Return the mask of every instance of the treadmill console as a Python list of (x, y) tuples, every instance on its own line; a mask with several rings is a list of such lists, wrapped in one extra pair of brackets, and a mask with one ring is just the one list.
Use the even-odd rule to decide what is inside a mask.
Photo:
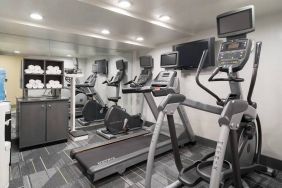
[(251, 51), (252, 41), (248, 39), (237, 39), (233, 40), (230, 40), (222, 43), (220, 49), (218, 56), (218, 65), (220, 69), (220, 71), (226, 72), (230, 71), (231, 68), (233, 72), (236, 72), (242, 69), (247, 62)]
[(175, 71), (161, 71), (153, 81), (152, 80), (151, 86), (153, 89), (153, 91), (152, 92), (155, 97), (161, 96), (165, 96), (171, 93), (179, 93), (179, 82), (177, 78), (177, 72)]

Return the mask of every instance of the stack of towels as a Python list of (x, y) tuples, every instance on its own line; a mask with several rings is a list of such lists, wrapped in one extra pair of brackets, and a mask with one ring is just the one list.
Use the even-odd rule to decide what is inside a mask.
[(32, 79), (31, 78), (27, 84), (26, 83), (26, 88), (31, 89), (43, 89), (44, 87), (44, 85), (41, 80), (35, 79), (37, 80)]
[(27, 69), (23, 70), (26, 72), (24, 73), (31, 74), (43, 74), (44, 73), (44, 69), (43, 71), (39, 65), (29, 65)]
[(46, 88), (48, 89), (53, 88), (62, 88), (62, 84), (60, 84), (60, 82), (56, 80), (57, 81), (53, 80), (51, 80), (46, 84)]
[(46, 74), (60, 75), (62, 72), (59, 67), (60, 66), (47, 66)]

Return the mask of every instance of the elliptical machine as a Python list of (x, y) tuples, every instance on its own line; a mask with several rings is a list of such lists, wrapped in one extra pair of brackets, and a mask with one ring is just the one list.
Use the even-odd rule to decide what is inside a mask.
[[(98, 134), (108, 139), (111, 139), (116, 137), (120, 134), (126, 134), (130, 131), (137, 130), (142, 128), (145, 122), (142, 120), (141, 113), (140, 113), (133, 115), (128, 114), (124, 109), (117, 105), (115, 105), (110, 108), (109, 109), (107, 114), (106, 115), (104, 123), (105, 123), (105, 128), (102, 128), (97, 130), (97, 134)], [(151, 80), (152, 76), (153, 60), (151, 56), (144, 56), (140, 58), (140, 67), (143, 68), (143, 69), (138, 77), (137, 81), (135, 81), (137, 77), (137, 76), (132, 80), (131, 80), (124, 84), (124, 85), (128, 85), (131, 87), (122, 89), (123, 94), (136, 93), (141, 93), (142, 87), (144, 86)]]
[(82, 113), (81, 113), (83, 117), (77, 120), (82, 126), (86, 126), (92, 123), (92, 122), (96, 122), (104, 120), (108, 108), (104, 102), (103, 101), (99, 94), (95, 89), (95, 85), (97, 77), (97, 70), (95, 64), (92, 71), (94, 73), (88, 77), (86, 81), (82, 84), (76, 84), (76, 92), (80, 92), (80, 94), (82, 94), (86, 95), (88, 100), (85, 104), (82, 109)]
[[(209, 188), (228, 187), (232, 185), (237, 188), (245, 187), (247, 183), (242, 180), (242, 176), (255, 171), (262, 172), (274, 176), (276, 175), (276, 171), (260, 164), (261, 147), (262, 141), (261, 126), (258, 114), (256, 109), (258, 105), (252, 99), (253, 90), (255, 85), (261, 49), (261, 42), (257, 42), (256, 46), (252, 77), (249, 89), (247, 100), (243, 100), (240, 84), (244, 79), (239, 77), (238, 72), (242, 70), (249, 59), (252, 45), (252, 41), (246, 38), (247, 33), (254, 31), (254, 6), (249, 6), (238, 10), (225, 13), (217, 17), (218, 31), (218, 37), (227, 37), (227, 41), (221, 44), (218, 60), (219, 64), (210, 77), (208, 81), (225, 81), (229, 82), (231, 92), (226, 99), (220, 99), (217, 95), (202, 84), (199, 80), (199, 75), (203, 67), (208, 51), (204, 51), (197, 71), (196, 80), (198, 85), (217, 100), (217, 104), (222, 108), (188, 100), (182, 94), (171, 94), (164, 99), (159, 106), (160, 112), (158, 120), (162, 121), (165, 115), (167, 116), (173, 149), (173, 153), (176, 165), (179, 172), (179, 180), (167, 187), (178, 187), (182, 185), (189, 186), (194, 186), (203, 181), (209, 182)], [(175, 129), (173, 116), (176, 106), (183, 105), (217, 114), (220, 114), (219, 122), (220, 128), (220, 133), (215, 152), (206, 156), (192, 165), (184, 168), (180, 158), (179, 150), (175, 136)], [(155, 147), (155, 142), (158, 138), (159, 133), (155, 130), (150, 149), (146, 172), (146, 188), (151, 187), (151, 181)], [(248, 26), (235, 24), (232, 28), (230, 23), (238, 21), (237, 17), (252, 22)], [(227, 73), (228, 78), (214, 78), (220, 72)], [(211, 156), (214, 156), (214, 160), (210, 160)]]

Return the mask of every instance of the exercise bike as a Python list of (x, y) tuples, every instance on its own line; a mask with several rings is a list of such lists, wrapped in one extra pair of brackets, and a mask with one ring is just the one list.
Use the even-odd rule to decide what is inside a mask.
[(101, 98), (97, 91), (94, 89), (97, 77), (97, 71), (93, 69), (93, 74), (89, 76), (87, 80), (82, 84), (76, 84), (77, 91), (79, 91), (85, 95), (86, 95), (88, 100), (85, 104), (82, 109), (82, 118), (78, 118), (77, 120), (82, 126), (86, 126), (94, 122), (96, 122), (103, 121), (107, 112), (108, 108)]
[[(141, 113), (135, 114), (136, 115), (131, 115), (127, 113), (125, 109), (117, 105), (117, 102), (119, 98), (117, 98), (116, 104), (110, 108), (109, 109), (106, 115), (104, 123), (105, 123), (105, 128), (98, 129), (97, 132), (100, 135), (108, 139), (115, 138), (119, 135), (122, 134), (126, 134), (130, 131), (141, 129), (143, 127), (144, 121), (142, 120)], [(124, 84), (124, 85), (128, 85), (131, 87), (129, 88), (122, 89), (123, 94), (124, 93), (139, 93), (138, 91), (142, 89), (143, 85), (144, 87), (152, 77), (152, 70), (153, 64), (152, 59), (151, 57), (150, 62), (140, 63), (141, 68), (144, 68), (141, 72), (139, 76), (137, 81), (135, 81), (137, 77), (137, 76), (132, 80), (131, 80)], [(112, 85), (111, 82), (108, 82), (108, 85)]]
[[(173, 150), (173, 154), (179, 174), (178, 180), (167, 187), (191, 186), (195, 186), (202, 181), (208, 182), (210, 188), (228, 187), (233, 186), (237, 188), (248, 187), (246, 182), (243, 181), (242, 177), (247, 174), (253, 172), (261, 172), (273, 176), (277, 175), (276, 171), (260, 164), (261, 147), (262, 141), (261, 126), (257, 110), (257, 104), (252, 101), (253, 90), (255, 85), (262, 42), (257, 42), (256, 46), (252, 77), (247, 98), (247, 100), (243, 100), (240, 84), (244, 79), (239, 77), (238, 72), (242, 70), (249, 59), (252, 45), (252, 41), (246, 37), (247, 33), (254, 31), (253, 22), (252, 27), (246, 30), (247, 27), (240, 28), (223, 34), (221, 32), (224, 27), (224, 23), (221, 19), (227, 18), (229, 20), (228, 24), (235, 22), (237, 17), (243, 12), (249, 12), (248, 16), (245, 20), (253, 20), (254, 8), (251, 6), (223, 14), (217, 17), (219, 33), (219, 37), (227, 37), (227, 41), (222, 43), (220, 49), (218, 57), (218, 65), (210, 77), (208, 81), (225, 81), (230, 84), (231, 93), (223, 100), (210, 90), (199, 81), (199, 76), (207, 56), (208, 50), (204, 50), (196, 75), (196, 82), (206, 92), (216, 99), (218, 107), (201, 103), (186, 99), (185, 95), (177, 94), (171, 94), (164, 99), (158, 107), (161, 111), (158, 118), (158, 122), (162, 122), (165, 115), (167, 116)], [(180, 157), (180, 153), (175, 136), (175, 128), (173, 116), (174, 112), (179, 105), (183, 105), (221, 115), (219, 121), (220, 128), (220, 132), (215, 152), (206, 156), (187, 167), (183, 167)], [(161, 124), (157, 124), (151, 144), (146, 171), (146, 175), (145, 188), (151, 187), (152, 172), (155, 149)], [(227, 73), (227, 78), (215, 78), (219, 72)], [(209, 159), (213, 156), (213, 160)]]

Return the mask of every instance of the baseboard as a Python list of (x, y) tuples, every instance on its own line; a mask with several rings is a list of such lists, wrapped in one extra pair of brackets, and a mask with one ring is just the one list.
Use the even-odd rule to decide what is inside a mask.
[(282, 171), (282, 160), (276, 159), (265, 155), (261, 155), (261, 160), (260, 158), (261, 164), (265, 165), (274, 169), (278, 169), (278, 170)]
[(208, 139), (203, 137), (197, 136), (195, 136), (196, 142), (208, 147), (215, 148), (217, 143), (216, 141)]
[[(276, 159), (265, 155), (261, 155), (261, 160), (260, 158), (261, 164), (262, 164), (274, 169), (276, 169), (282, 171), (282, 160)], [(216, 141), (205, 138), (198, 136), (196, 136), (196, 140), (198, 144), (199, 143), (203, 145), (208, 147), (215, 148), (216, 146)]]

